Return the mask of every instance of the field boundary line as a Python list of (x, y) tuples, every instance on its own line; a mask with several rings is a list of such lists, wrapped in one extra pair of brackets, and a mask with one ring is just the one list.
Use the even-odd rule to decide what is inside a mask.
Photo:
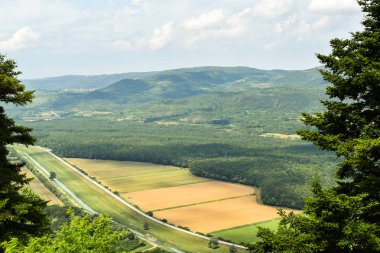
[[(64, 160), (53, 153), (48, 149), (42, 148), (44, 147), (34, 146), (36, 148), (44, 151), (48, 153), (54, 157), (68, 167), (86, 179), (90, 182), (104, 191), (126, 206), (142, 216), (152, 221), (162, 225), (181, 232), (200, 238), (207, 240), (210, 240), (210, 238), (206, 236), (198, 234), (197, 233), (182, 229), (172, 225), (166, 223), (150, 216), (137, 208), (119, 196), (115, 194), (111, 191), (98, 183)], [(227, 242), (222, 240), (218, 240), (220, 244), (226, 245), (229, 246), (234, 246), (241, 249), (247, 249), (247, 248), (241, 245)]]
[(241, 197), (254, 196), (254, 194), (246, 194), (248, 195), (243, 195), (230, 197), (226, 198), (219, 199), (207, 201), (194, 203), (183, 205), (170, 207), (159, 209), (153, 210), (149, 210), (153, 212), (158, 212), (162, 211), (175, 209), (182, 208), (186, 207), (199, 205), (204, 204), (215, 202), (218, 202), (226, 200), (241, 198)]

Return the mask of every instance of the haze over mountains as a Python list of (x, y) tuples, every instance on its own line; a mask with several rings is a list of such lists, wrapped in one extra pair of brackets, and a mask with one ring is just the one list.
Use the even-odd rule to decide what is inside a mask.
[(169, 99), (186, 98), (202, 94), (219, 93), (237, 93), (254, 91), (260, 88), (275, 88), (284, 87), (288, 88), (301, 87), (316, 87), (314, 85), (325, 84), (317, 68), (306, 70), (284, 71), (286, 70), (262, 70), (245, 67), (197, 67), (199, 68), (180, 69), (157, 72), (130, 73), (106, 75), (86, 76), (65, 76), (40, 79), (24, 80), (24, 82), (28, 88), (33, 89), (49, 91), (53, 91), (59, 95), (54, 98), (50, 97), (49, 102), (45, 106), (57, 109), (67, 107), (84, 106), (95, 103), (108, 103), (112, 105), (138, 104), (159, 101), (163, 99)]

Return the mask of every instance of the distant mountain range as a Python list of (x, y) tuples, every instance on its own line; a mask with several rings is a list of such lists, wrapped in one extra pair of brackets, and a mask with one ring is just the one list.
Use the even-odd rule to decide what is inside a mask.
[(113, 74), (101, 75), (67, 75), (63, 76), (34, 79), (24, 79), (23, 83), (30, 89), (62, 90), (73, 89), (97, 89), (105, 87), (118, 82), (124, 79), (140, 79), (163, 84), (172, 84), (197, 87), (209, 86), (228, 83), (253, 84), (263, 84), (270, 83), (278, 85), (284, 84), (285, 85), (289, 84), (294, 85), (324, 83), (317, 68), (305, 70), (263, 70), (246, 67), (196, 67), (162, 71), (150, 72), (137, 72)]
[(164, 99), (170, 99), (187, 98), (203, 94), (252, 92), (261, 88), (277, 88), (282, 87), (288, 89), (298, 87), (302, 88), (323, 86), (324, 82), (317, 68), (306, 70), (296, 70), (292, 71), (282, 70), (263, 70), (245, 67), (198, 67), (154, 72), (130, 73), (107, 75), (81, 76), (65, 76), (39, 79), (23, 80), (27, 88), (45, 91), (44, 95), (49, 94), (49, 98), (45, 101), (44, 106), (53, 109), (60, 109), (78, 107), (86, 107), (96, 105), (117, 106), (131, 104), (143, 104), (160, 101)]

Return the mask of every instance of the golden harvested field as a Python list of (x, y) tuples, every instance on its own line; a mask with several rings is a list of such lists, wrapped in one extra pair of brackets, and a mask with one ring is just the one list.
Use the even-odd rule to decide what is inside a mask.
[(273, 133), (263, 133), (265, 134), (261, 134), (260, 136), (265, 137), (269, 137), (283, 139), (298, 139), (302, 138), (300, 136), (296, 134), (292, 134), (288, 135), (289, 134)]
[(160, 165), (149, 163), (120, 161), (98, 160), (71, 158), (66, 158), (67, 161), (88, 173), (89, 175), (94, 177), (105, 185), (112, 189), (121, 193), (132, 192), (146, 190), (190, 184), (209, 181), (208, 179), (193, 176), (187, 169), (172, 166)]
[(40, 196), (43, 199), (49, 201), (47, 205), (58, 205), (62, 206), (64, 205), (49, 189), (44, 186), (42, 182), (31, 173), (28, 169), (22, 167), (21, 171), (26, 174), (27, 178), (32, 178), (34, 179), (29, 182), (29, 186), (33, 192)]
[(279, 217), (277, 213), (277, 208), (269, 206), (258, 204), (255, 196), (246, 196), (237, 198), (213, 202), (201, 204), (178, 208), (154, 212), (154, 216), (163, 219), (167, 219), (169, 223), (188, 227), (192, 230), (204, 233), (209, 233), (211, 232), (253, 223), (274, 219)]
[(121, 195), (126, 199), (136, 204), (145, 211), (162, 209), (205, 202), (213, 201), (217, 200), (249, 195), (255, 193), (255, 188), (242, 185), (217, 181), (209, 181), (211, 182), (206, 182), (186, 185), (173, 187), (164, 188), (128, 193)]

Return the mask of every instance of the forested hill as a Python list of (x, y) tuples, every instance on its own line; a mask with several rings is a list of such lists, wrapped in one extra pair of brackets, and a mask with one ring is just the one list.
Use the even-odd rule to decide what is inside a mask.
[[(214, 88), (219, 89), (228, 88), (229, 84), (239, 86), (253, 85), (257, 84), (266, 85), (272, 84), (277, 85), (296, 85), (324, 83), (323, 79), (321, 78), (317, 68), (306, 70), (295, 70), (291, 71), (283, 70), (263, 70), (246, 67), (199, 67), (195, 68), (187, 68), (155, 72), (136, 72), (115, 74), (103, 75), (69, 75), (36, 79), (24, 79), (23, 83), (30, 89), (62, 90), (67, 89), (96, 89), (103, 88), (124, 79), (142, 79), (150, 83), (174, 84), (196, 88), (201, 88), (205, 86), (212, 89)], [(217, 83), (219, 87), (214, 87)], [(227, 85), (220, 87), (221, 84)]]
[(149, 72), (145, 73), (143, 72), (141, 73), (127, 73), (96, 75), (69, 75), (53, 77), (30, 79), (26, 79), (22, 80), (28, 89), (32, 89), (59, 90), (72, 90), (83, 89), (85, 90), (102, 88), (112, 84), (123, 79), (130, 78), (138, 78), (150, 75), (155, 72)]
[(57, 110), (72, 108), (100, 108), (118, 107), (133, 104), (139, 104), (155, 102), (165, 99), (174, 99), (191, 97), (202, 94), (219, 93), (236, 93), (256, 91), (261, 88), (274, 88), (283, 87), (287, 89), (298, 88), (318, 88), (324, 83), (317, 68), (306, 70), (287, 71), (283, 70), (262, 70), (245, 67), (200, 67), (198, 68), (180, 69), (157, 72), (134, 73), (94, 76), (67, 76), (34, 80), (25, 80), (26, 85), (40, 91), (40, 95), (44, 96), (48, 93), (48, 98), (44, 102), (44, 107)]

